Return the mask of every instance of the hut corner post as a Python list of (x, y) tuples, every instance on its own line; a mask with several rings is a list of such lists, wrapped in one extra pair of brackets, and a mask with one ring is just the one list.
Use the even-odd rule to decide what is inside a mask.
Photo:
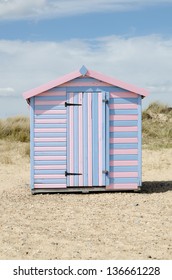
[(30, 100), (30, 185), (32, 193), (33, 193), (34, 185), (34, 98), (33, 96)]
[(138, 96), (138, 161), (139, 159), (138, 166), (138, 188), (142, 186), (142, 96)]

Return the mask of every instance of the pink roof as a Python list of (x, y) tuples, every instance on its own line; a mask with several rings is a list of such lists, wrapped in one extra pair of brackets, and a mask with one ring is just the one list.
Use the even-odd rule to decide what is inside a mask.
[(51, 89), (55, 87), (59, 86), (76, 78), (85, 76), (88, 77), (94, 78), (101, 81), (112, 85), (113, 86), (119, 87), (124, 89), (138, 94), (143, 96), (144, 97), (148, 95), (148, 91), (144, 90), (146, 89), (136, 87), (136, 86), (128, 84), (124, 82), (117, 80), (117, 79), (106, 76), (105, 75), (92, 70), (87, 70), (85, 66), (82, 66), (80, 70), (70, 73), (57, 79), (47, 83), (43, 85), (23, 93), (23, 95), (26, 100), (41, 93)]

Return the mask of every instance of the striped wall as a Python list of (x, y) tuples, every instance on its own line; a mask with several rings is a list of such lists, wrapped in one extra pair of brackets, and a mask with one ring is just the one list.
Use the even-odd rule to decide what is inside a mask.
[(34, 151), (33, 155), (34, 163), (34, 175), (33, 173), (34, 181), (34, 188), (66, 188), (66, 179), (65, 175), (66, 167), (66, 162), (67, 150), (66, 152), (67, 140), (67, 120), (65, 103), (66, 99), (66, 91), (62, 90), (55, 89), (48, 92), (39, 94), (39, 95), (34, 97), (34, 125), (33, 129), (34, 141)]
[(139, 170), (139, 155), (140, 151), (139, 140), (140, 142), (139, 135), (140, 125), (139, 112), (140, 108), (139, 103), (139, 98), (141, 97), (136, 94), (128, 92), (111, 92), (110, 95), (109, 105), (110, 113), (109, 123), (110, 125), (109, 137), (110, 141), (109, 145), (110, 147), (110, 154), (109, 171), (110, 183), (107, 189), (137, 189), (139, 182), (140, 171)]
[[(106, 185), (107, 190), (136, 189), (141, 183), (141, 97), (134, 93), (125, 90), (121, 88), (115, 87), (92, 78), (84, 77), (76, 79), (31, 98), (30, 104), (31, 112), (31, 188), (64, 188), (72, 186), (101, 186)], [(74, 107), (65, 107), (65, 101), (73, 103), (80, 102), (83, 106)], [(65, 171), (73, 173), (81, 173), (81, 176), (65, 176)], [(103, 175), (102, 170), (108, 170), (108, 176)], [(102, 101), (107, 98), (110, 101), (106, 105)], [(94, 117), (90, 116), (93, 112)]]

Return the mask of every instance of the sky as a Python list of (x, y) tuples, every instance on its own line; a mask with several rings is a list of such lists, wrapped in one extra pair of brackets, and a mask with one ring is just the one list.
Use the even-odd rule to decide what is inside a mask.
[(27, 104), (23, 98), (22, 93), (28, 90), (48, 82), (73, 71), (80, 69), (83, 64), (88, 68), (131, 84), (144, 88), (149, 91), (149, 96), (143, 99), (143, 110), (152, 102), (158, 101), (172, 107), (172, 0), (26, 0), (0, 0), (0, 118), (4, 118), (19, 115), (29, 115), (29, 110)]

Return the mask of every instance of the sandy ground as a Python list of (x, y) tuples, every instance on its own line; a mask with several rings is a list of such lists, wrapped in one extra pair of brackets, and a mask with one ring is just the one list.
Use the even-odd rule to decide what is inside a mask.
[(26, 144), (17, 144), (0, 141), (0, 214), (0, 225), (1, 229), (0, 240), (0, 259), (172, 259), (172, 149), (156, 151), (143, 150), (143, 187), (141, 193), (125, 192), (90, 194), (61, 194), (31, 195), (29, 187), (29, 158), (25, 156)]

